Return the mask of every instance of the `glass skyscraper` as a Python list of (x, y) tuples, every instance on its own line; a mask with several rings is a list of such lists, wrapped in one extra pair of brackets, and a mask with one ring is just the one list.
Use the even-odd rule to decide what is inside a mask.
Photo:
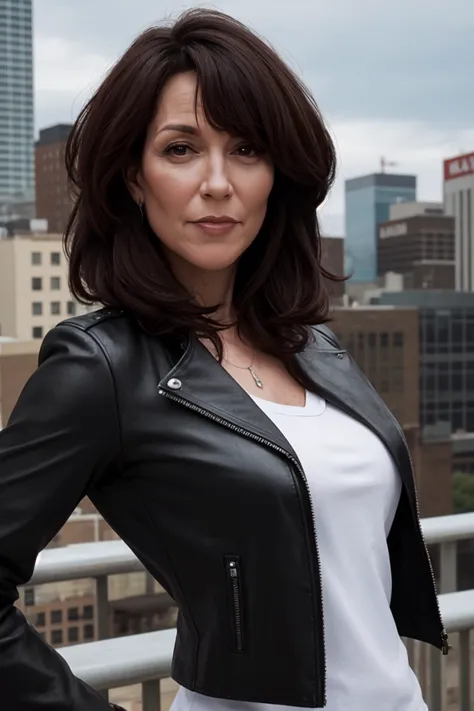
[(0, 0), (0, 216), (15, 216), (17, 204), (34, 203), (34, 122), (33, 77), (32, 16), (32, 0)]
[(377, 251), (378, 225), (389, 219), (389, 206), (399, 202), (416, 201), (417, 176), (377, 173), (348, 180), (345, 183), (345, 254), (346, 260), (345, 269), (347, 274), (352, 274), (352, 282), (375, 282), (377, 275)]

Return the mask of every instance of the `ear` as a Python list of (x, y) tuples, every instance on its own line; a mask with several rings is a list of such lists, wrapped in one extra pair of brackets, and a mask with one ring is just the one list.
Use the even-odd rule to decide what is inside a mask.
[(130, 166), (127, 170), (125, 181), (128, 189), (134, 200), (137, 204), (143, 203), (144, 199), (144, 191), (142, 187), (142, 177), (139, 168)]

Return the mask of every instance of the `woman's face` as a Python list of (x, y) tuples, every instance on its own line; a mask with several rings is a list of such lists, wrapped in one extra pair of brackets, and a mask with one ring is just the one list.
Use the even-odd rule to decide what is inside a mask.
[(149, 128), (140, 171), (131, 189), (136, 202), (143, 202), (149, 224), (164, 246), (172, 265), (209, 271), (226, 270), (235, 263), (256, 237), (263, 223), (274, 176), (273, 166), (266, 156), (256, 153), (252, 146), (239, 137), (215, 130), (206, 121), (199, 104), (195, 113), (196, 78), (193, 72), (187, 72), (174, 76), (164, 88), (155, 117)]

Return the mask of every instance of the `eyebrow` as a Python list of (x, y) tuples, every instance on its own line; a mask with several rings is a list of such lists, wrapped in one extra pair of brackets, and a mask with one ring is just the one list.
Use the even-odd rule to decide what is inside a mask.
[(172, 131), (181, 133), (185, 133), (191, 135), (198, 135), (199, 131), (195, 126), (183, 124), (167, 124), (157, 132), (157, 135), (163, 132), (168, 131)]

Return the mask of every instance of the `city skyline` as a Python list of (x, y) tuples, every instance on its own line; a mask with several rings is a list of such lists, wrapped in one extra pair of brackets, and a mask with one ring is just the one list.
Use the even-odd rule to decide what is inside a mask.
[(33, 81), (32, 12), (32, 0), (0, 0), (0, 212), (8, 214), (14, 204), (29, 205), (29, 210), (33, 210), (34, 196), (34, 114)]
[[(474, 150), (474, 102), (469, 71), (474, 57), (471, 38), (474, 30), (474, 6), (467, 0), (455, 0), (449, 5), (421, 0), (415, 6), (407, 0), (402, 0), (393, 7), (365, 0), (355, 6), (348, 0), (335, 0), (331, 3), (319, 4), (296, 0), (290, 6), (273, 3), (263, 2), (258, 4), (243, 0), (237, 5), (229, 0), (220, 0), (210, 6), (226, 11), (249, 24), (272, 43), (311, 88), (335, 138), (339, 157), (339, 170), (335, 187), (322, 211), (323, 225), (329, 234), (343, 234), (344, 179), (379, 171), (380, 156), (397, 162), (393, 172), (418, 175), (419, 199), (440, 200), (442, 195), (442, 162), (444, 158)], [(185, 3), (144, 0), (138, 5), (127, 0), (102, 0), (99, 4), (86, 0), (80, 4), (65, 4), (59, 0), (36, 0), (34, 9), (36, 113), (36, 131), (54, 123), (72, 121), (108, 69), (142, 29), (168, 15), (174, 16), (187, 7), (205, 3)]]

